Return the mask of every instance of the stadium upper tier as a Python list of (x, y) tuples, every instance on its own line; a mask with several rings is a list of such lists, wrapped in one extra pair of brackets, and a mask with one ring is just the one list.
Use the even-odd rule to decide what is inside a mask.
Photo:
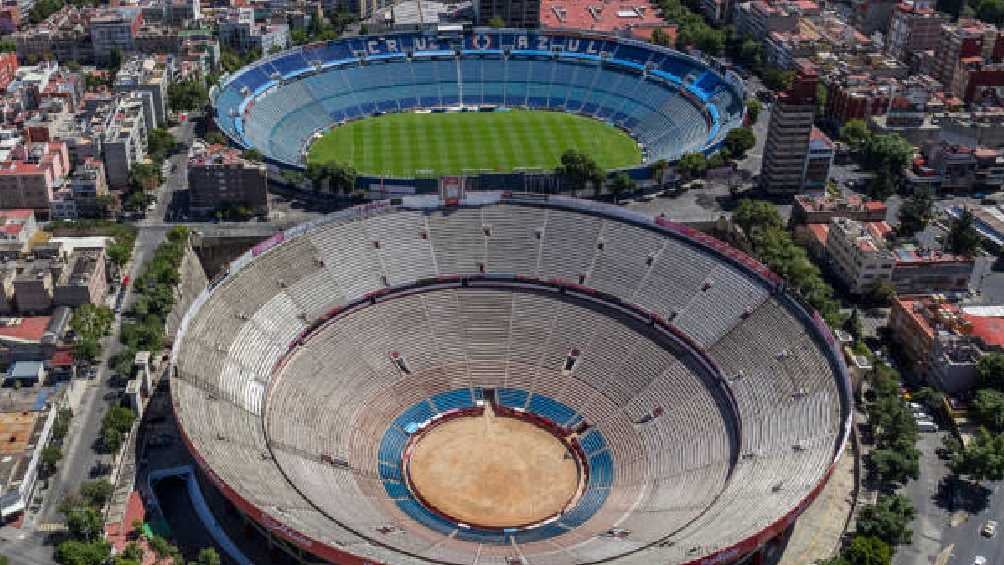
[[(443, 208), (434, 197), (413, 197), (351, 209), (276, 235), (239, 258), (198, 297), (182, 322), (172, 355), (172, 402), (187, 445), (210, 478), (244, 513), (276, 535), (320, 557), (336, 562), (525, 564), (725, 562), (748, 553), (787, 528), (821, 488), (843, 448), (849, 425), (849, 385), (840, 355), (824, 323), (787, 295), (780, 280), (754, 261), (708, 237), (678, 225), (607, 206), (560, 197), (533, 199), (479, 192), (457, 208)], [(410, 433), (450, 410), (470, 408), (490, 395), (502, 406), (531, 413), (576, 433), (591, 475), (580, 500), (552, 521), (526, 529), (489, 532), (454, 523), (425, 509), (406, 487), (399, 464)]]
[(266, 157), (288, 166), (303, 167), (305, 149), (316, 133), (337, 124), (375, 114), (427, 108), (502, 106), (552, 109), (578, 113), (613, 123), (630, 132), (644, 147), (647, 160), (674, 159), (687, 152), (704, 151), (720, 142), (730, 129), (741, 124), (744, 107), (741, 81), (732, 74), (728, 80), (696, 59), (676, 51), (628, 39), (520, 30), (475, 29), (453, 37), (407, 34), (361, 37), (308, 45), (266, 58), (236, 72), (213, 94), (218, 126), (238, 145), (258, 148)]

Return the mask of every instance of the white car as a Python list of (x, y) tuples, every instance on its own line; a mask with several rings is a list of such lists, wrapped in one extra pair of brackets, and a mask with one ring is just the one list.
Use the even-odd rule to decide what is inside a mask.
[(998, 521), (990, 520), (985, 523), (981, 531), (982, 535), (986, 537), (994, 537), (996, 533), (998, 526)]
[(983, 556), (976, 556), (973, 561), (973, 565), (986, 565), (987, 563), (987, 558)]

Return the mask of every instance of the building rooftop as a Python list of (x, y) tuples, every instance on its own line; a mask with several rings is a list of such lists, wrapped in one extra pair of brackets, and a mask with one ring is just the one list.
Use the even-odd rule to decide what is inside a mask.
[(8, 317), (0, 318), (0, 341), (37, 342), (41, 341), (49, 325), (50, 316), (34, 316), (30, 317)]
[(625, 30), (637, 26), (657, 26), (667, 24), (658, 14), (658, 9), (646, 0), (626, 0), (603, 2), (592, 0), (542, 0), (540, 8), (540, 25), (545, 28), (573, 28), (600, 31), (612, 31)]

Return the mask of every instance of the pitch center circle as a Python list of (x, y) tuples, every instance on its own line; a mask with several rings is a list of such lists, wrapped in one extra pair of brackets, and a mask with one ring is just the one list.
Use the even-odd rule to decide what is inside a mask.
[(579, 489), (580, 470), (577, 458), (563, 441), (548, 431), (530, 422), (517, 418), (497, 416), (486, 410), (484, 415), (455, 418), (439, 424), (415, 439), (407, 460), (409, 483), (415, 494), (427, 507), (460, 523), (490, 528), (515, 528), (541, 522), (562, 512), (575, 497)]

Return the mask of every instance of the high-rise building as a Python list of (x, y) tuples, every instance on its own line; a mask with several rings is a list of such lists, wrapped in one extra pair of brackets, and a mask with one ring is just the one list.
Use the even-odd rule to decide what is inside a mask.
[(475, 0), (473, 5), (475, 12), (475, 20), (480, 25), (487, 25), (495, 18), (501, 19), (505, 27), (522, 28), (538, 28), (540, 17), (540, 0)]
[(816, 107), (816, 89), (819, 76), (814, 65), (806, 59), (797, 59), (794, 64), (797, 74), (790, 88), (779, 94), (772, 107), (764, 151), (761, 181), (763, 188), (770, 194), (795, 194), (803, 188)]
[(934, 9), (923, 0), (915, 0), (900, 3), (892, 13), (889, 30), (887, 48), (889, 54), (902, 62), (909, 63), (913, 54), (935, 49), (939, 43), (942, 27), (949, 19), (947, 15)]
[(203, 148), (196, 148), (190, 157), (188, 164), (188, 177), (190, 197), (189, 203), (191, 213), (198, 215), (209, 215), (215, 212), (239, 212), (243, 215), (263, 216), (268, 214), (267, 168), (263, 163), (244, 159), (238, 150), (218, 145), (213, 145)]

